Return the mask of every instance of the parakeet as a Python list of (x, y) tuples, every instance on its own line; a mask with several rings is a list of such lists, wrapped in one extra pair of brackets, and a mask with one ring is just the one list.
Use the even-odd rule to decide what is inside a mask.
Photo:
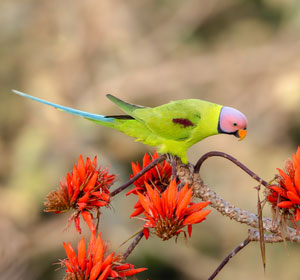
[(14, 90), (12, 91), (19, 95), (51, 106), (59, 110), (80, 116), (97, 123), (120, 131), (147, 145), (158, 147), (158, 153), (168, 153), (172, 155), (180, 157), (183, 163), (188, 163), (187, 150), (193, 145), (207, 137), (218, 134), (231, 134), (243, 140), (247, 133), (247, 119), (243, 113), (233, 108), (220, 105), (197, 99), (186, 99), (175, 101), (159, 106), (153, 108), (136, 105), (125, 102), (109, 94), (105, 95), (114, 103), (126, 113), (125, 115), (111, 115), (105, 116), (86, 112), (63, 106), (43, 100), (21, 92)]

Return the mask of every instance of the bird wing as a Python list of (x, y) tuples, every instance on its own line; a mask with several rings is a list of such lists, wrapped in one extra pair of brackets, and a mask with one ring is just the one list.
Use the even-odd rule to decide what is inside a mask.
[(153, 108), (145, 107), (138, 105), (127, 103), (112, 95), (108, 94), (107, 97), (126, 113), (138, 121), (143, 123), (152, 133), (160, 137), (168, 139), (183, 141), (187, 139), (191, 136), (194, 129), (196, 128), (201, 117), (198, 105), (200, 100), (192, 99), (175, 101)]
[[(198, 141), (210, 135), (217, 134), (217, 129), (220, 110), (222, 106), (214, 103), (212, 103), (198, 99), (187, 99), (175, 101), (153, 108), (145, 107), (128, 103), (121, 100), (111, 95), (106, 96), (125, 112), (139, 123), (144, 125), (152, 134), (152, 138), (156, 136), (166, 139), (180, 141), (190, 140), (196, 137)], [(133, 137), (142, 138), (136, 135)], [(124, 133), (127, 133), (124, 128)]]
[(143, 121), (146, 126), (156, 135), (164, 138), (169, 139), (180, 141), (184, 141), (191, 137), (194, 130), (198, 125), (201, 118), (201, 114), (198, 106), (198, 100), (188, 99), (190, 100), (182, 100), (170, 102), (170, 103), (153, 108), (147, 108), (135, 109), (132, 113), (132, 115), (135, 119)]

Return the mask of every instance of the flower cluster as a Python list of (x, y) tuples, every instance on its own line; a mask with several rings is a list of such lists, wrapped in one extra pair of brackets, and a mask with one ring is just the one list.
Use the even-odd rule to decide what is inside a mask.
[[(70, 243), (63, 243), (68, 258), (61, 261), (61, 266), (66, 267), (66, 274), (64, 280), (89, 280), (124, 279), (147, 269), (145, 268), (136, 268), (128, 263), (123, 263), (134, 243), (128, 249), (124, 255), (114, 253), (106, 254), (107, 248), (101, 238), (101, 234), (97, 235), (98, 230), (94, 224), (92, 211), (96, 210), (98, 220), (100, 216), (100, 207), (109, 206), (111, 198), (110, 189), (115, 180), (115, 175), (109, 174), (107, 170), (97, 166), (97, 157), (92, 161), (88, 158), (84, 161), (81, 155), (72, 172), (67, 173), (66, 180), (60, 183), (60, 188), (48, 194), (45, 202), (46, 212), (62, 213), (72, 209), (76, 212), (71, 216), (70, 221), (74, 219), (76, 230), (81, 234), (80, 221), (81, 215), (91, 230), (91, 238), (87, 249), (84, 237), (79, 241), (77, 255)], [(192, 203), (193, 190), (187, 184), (180, 189), (179, 184), (175, 179), (171, 180), (172, 166), (165, 160), (148, 171), (134, 182), (135, 187), (127, 194), (134, 194), (138, 197), (138, 201), (135, 205), (131, 218), (143, 214), (145, 223), (143, 227), (144, 234), (147, 240), (151, 230), (163, 240), (167, 240), (182, 233), (187, 236), (185, 229), (187, 227), (188, 235), (191, 236), (192, 230), (192, 225), (203, 221), (211, 210), (202, 210), (211, 202)], [(159, 157), (156, 152), (151, 158), (147, 153), (143, 158), (143, 165), (132, 163), (133, 174), (131, 178), (153, 161)]]
[(285, 172), (281, 169), (277, 169), (280, 175), (277, 178), (278, 185), (273, 185), (269, 187), (270, 191), (268, 195), (268, 200), (274, 207), (278, 207), (282, 214), (292, 217), (294, 221), (298, 221), (300, 218), (300, 148), (299, 146), (296, 153), (293, 157), (292, 160), (288, 160), (285, 165)]
[(145, 217), (144, 232), (146, 239), (149, 237), (149, 230), (153, 228), (157, 236), (164, 240), (168, 240), (174, 236), (178, 236), (182, 232), (184, 227), (187, 226), (189, 236), (191, 236), (192, 230), (192, 225), (198, 223), (202, 222), (211, 211), (212, 210), (201, 210), (211, 202), (191, 203), (192, 195), (192, 188), (189, 188), (187, 184), (179, 191), (175, 180), (172, 180), (166, 190), (162, 193), (156, 189), (154, 189), (145, 181), (146, 192), (142, 194), (138, 192), (140, 206), (135, 209), (131, 216), (132, 217), (138, 216), (139, 214), (144, 213)]
[[(147, 183), (158, 189), (160, 192), (164, 191), (169, 184), (171, 179), (172, 173), (172, 167), (167, 160), (162, 162), (162, 163), (157, 165), (142, 176), (134, 182), (135, 187), (126, 194), (128, 195), (132, 193), (137, 195), (137, 192), (144, 193), (146, 190), (145, 183)], [(143, 164), (141, 168), (139, 162), (133, 163), (132, 161), (132, 168), (133, 174), (129, 176), (132, 178), (144, 168), (148, 165), (153, 161), (159, 157), (156, 151), (151, 157), (146, 153), (143, 158)]]
[(96, 238), (93, 232), (91, 238), (87, 251), (84, 237), (83, 236), (78, 245), (78, 255), (70, 244), (63, 243), (67, 255), (67, 259), (61, 261), (61, 265), (66, 268), (66, 275), (64, 280), (92, 280), (99, 279), (97, 280), (114, 279), (126, 279), (126, 277), (131, 276), (146, 270), (146, 268), (140, 268), (136, 269), (132, 264), (126, 263), (122, 263), (122, 256), (115, 253), (107, 254), (106, 255), (107, 247), (103, 242), (101, 238), (101, 232)]
[(80, 156), (77, 165), (75, 164), (72, 172), (66, 174), (66, 181), (60, 183), (60, 188), (49, 193), (46, 198), (45, 205), (46, 207), (45, 212), (61, 213), (73, 209), (77, 211), (72, 215), (71, 220), (74, 218), (76, 229), (79, 233), (81, 232), (80, 223), (80, 213), (93, 233), (95, 229), (92, 219), (93, 219), (92, 213), (93, 209), (98, 211), (100, 207), (107, 206), (110, 202), (110, 193), (109, 189), (115, 180), (115, 175), (109, 174), (107, 169), (101, 169), (101, 167), (97, 168), (97, 160), (96, 156), (92, 162), (88, 156), (85, 163), (81, 155)]

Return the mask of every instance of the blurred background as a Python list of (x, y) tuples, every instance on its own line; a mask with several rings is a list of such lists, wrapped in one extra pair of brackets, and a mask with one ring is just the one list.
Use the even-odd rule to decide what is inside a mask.
[[(177, 99), (198, 98), (237, 108), (246, 114), (249, 121), (248, 136), (242, 143), (230, 136), (217, 136), (209, 138), (191, 148), (188, 155), (193, 164), (202, 154), (211, 150), (219, 150), (233, 155), (266, 180), (272, 179), (278, 167), (283, 167), (284, 161), (295, 153), (300, 141), (300, 2), (296, 0), (185, 0), (80, 1), (1, 0), (0, 5), (0, 199), (0, 279), (18, 280), (23, 279), (62, 279), (64, 272), (53, 265), (66, 256), (61, 242), (70, 240), (75, 247), (80, 237), (72, 227), (64, 232), (69, 213), (60, 216), (43, 212), (43, 201), (47, 193), (59, 186), (59, 182), (72, 167), (80, 155), (92, 157), (97, 155), (102, 166), (109, 166), (111, 171), (119, 175), (115, 188), (129, 178), (131, 161), (141, 160), (144, 153), (154, 151), (120, 133), (12, 94), (10, 89), (17, 89), (47, 100), (86, 111), (103, 114), (117, 114), (121, 111), (104, 96), (109, 93), (129, 102), (147, 106), (155, 106)], [(192, 238), (186, 242), (183, 237), (163, 243), (155, 237), (143, 241), (128, 259), (138, 267), (149, 267), (148, 271), (138, 276), (139, 279), (207, 279), (224, 257), (247, 236), (247, 227), (228, 220), (214, 210), (203, 224), (194, 226)], [(264, 276), (258, 243), (252, 243), (231, 260), (217, 279), (265, 279), (299, 279), (300, 246), (296, 244), (279, 244), (267, 245), (267, 268)], [(201, 170), (202, 178), (219, 194), (239, 207), (256, 212), (256, 183), (230, 163), (222, 159), (209, 159)], [(129, 218), (135, 198), (121, 196), (114, 198), (112, 211), (104, 209), (101, 222), (102, 238), (110, 241), (112, 250), (125, 252), (127, 245), (119, 247), (121, 243), (142, 226), (140, 222)], [(86, 227), (83, 233), (89, 236)]]

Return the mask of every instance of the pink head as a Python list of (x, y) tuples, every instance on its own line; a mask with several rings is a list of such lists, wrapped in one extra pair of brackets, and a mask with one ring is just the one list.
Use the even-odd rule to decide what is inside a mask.
[(246, 137), (247, 131), (247, 119), (244, 114), (237, 110), (233, 108), (223, 106), (220, 113), (219, 123), (218, 127), (219, 133), (232, 134), (239, 138), (242, 140)]

